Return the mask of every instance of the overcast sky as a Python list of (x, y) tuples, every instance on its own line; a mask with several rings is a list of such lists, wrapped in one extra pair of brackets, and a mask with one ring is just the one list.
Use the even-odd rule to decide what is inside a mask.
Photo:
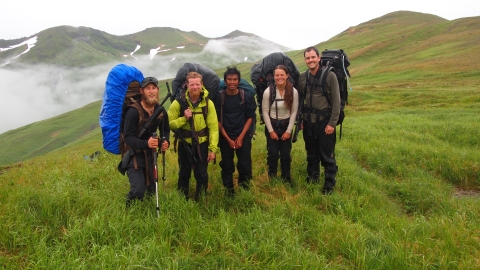
[(48, 28), (62, 25), (91, 27), (115, 35), (123, 35), (135, 33), (151, 27), (173, 27), (185, 31), (195, 31), (204, 36), (211, 38), (219, 37), (236, 30), (255, 34), (269, 40), (294, 49), (301, 49), (325, 41), (348, 28), (395, 11), (404, 10), (433, 14), (449, 20), (465, 17), (480, 16), (480, 0), (458, 0), (451, 2), (432, 0), (409, 0), (387, 1), (370, 0), (358, 1), (349, 0), (331, 1), (262, 1), (258, 0), (226, 1), (194, 1), (190, 0), (174, 1), (98, 1), (86, 0), (65, 2), (49, 0), (35, 0), (13, 1), (1, 0), (0, 25), (0, 39), (14, 39), (32, 35)]

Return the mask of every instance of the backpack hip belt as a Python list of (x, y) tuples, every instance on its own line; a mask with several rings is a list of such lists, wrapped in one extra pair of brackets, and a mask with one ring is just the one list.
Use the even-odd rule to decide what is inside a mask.
[[(203, 137), (208, 136), (208, 129), (206, 128), (204, 128), (200, 130), (195, 132), (196, 134), (195, 138), (196, 137)], [(182, 132), (183, 138), (191, 138), (192, 136), (191, 131), (189, 130), (185, 130), (183, 129), (179, 132)]]
[(288, 127), (290, 120), (290, 118), (289, 118), (278, 120), (271, 117), (270, 118), (270, 122), (277, 127)]

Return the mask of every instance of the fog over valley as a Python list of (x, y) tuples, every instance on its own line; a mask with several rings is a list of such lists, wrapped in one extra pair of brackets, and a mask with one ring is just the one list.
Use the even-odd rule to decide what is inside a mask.
[[(102, 99), (106, 79), (109, 72), (117, 63), (110, 63), (84, 68), (63, 68), (55, 66), (41, 65), (29, 65), (17, 66), (13, 69), (9, 69), (7, 65), (0, 68), (0, 90), (2, 94), (3, 104), (0, 108), (0, 112), (2, 119), (0, 127), (0, 134), (10, 130), (18, 128), (31, 123), (50, 118), (84, 106), (88, 104)], [(241, 36), (233, 39), (213, 40), (208, 42), (200, 53), (182, 53), (180, 47), (177, 54), (163, 55), (161, 51), (152, 56), (132, 54), (125, 56), (123, 63), (135, 66), (146, 76), (153, 76), (160, 80), (174, 78), (179, 68), (186, 62), (192, 62), (204, 65), (213, 70), (242, 62), (255, 62), (262, 59), (265, 55), (282, 50), (271, 43), (265, 44), (259, 39)], [(161, 97), (167, 91), (164, 83), (161, 87)], [(243, 55), (245, 51), (249, 51), (248, 55)], [(250, 74), (241, 74), (247, 78)], [(135, 48), (131, 48), (134, 53)]]

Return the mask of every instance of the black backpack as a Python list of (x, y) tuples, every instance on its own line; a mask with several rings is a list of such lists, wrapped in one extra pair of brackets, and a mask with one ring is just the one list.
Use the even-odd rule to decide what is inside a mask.
[(176, 76), (172, 81), (172, 91), (171, 102), (173, 102), (176, 98), (180, 97), (181, 93), (187, 89), (186, 81), (186, 77), (188, 73), (194, 71), (200, 73), (202, 76), (203, 85), (209, 92), (208, 96), (210, 100), (213, 100), (217, 93), (220, 81), (217, 75), (214, 71), (207, 67), (197, 63), (185, 63), (177, 72)]
[[(339, 88), (341, 103), (339, 121), (338, 119), (337, 125), (340, 125), (340, 139), (342, 134), (342, 124), (345, 117), (344, 109), (348, 102), (348, 93), (347, 84), (349, 84), (349, 80), (350, 74), (347, 68), (350, 66), (350, 62), (345, 52), (341, 49), (336, 49), (332, 50), (326, 49), (321, 53), (321, 57), (320, 64), (325, 70), (320, 81), (321, 86), (328, 101), (331, 107), (331, 97), (327, 96), (323, 87), (325, 84), (328, 72), (334, 72), (337, 78)], [(307, 75), (309, 74), (307, 71)]]
[(261, 124), (264, 123), (262, 115), (262, 110), (261, 106), (265, 89), (274, 83), (273, 72), (274, 68), (278, 65), (282, 65), (286, 66), (289, 72), (289, 80), (296, 89), (300, 73), (297, 67), (291, 59), (285, 54), (281, 52), (276, 52), (268, 55), (263, 58), (262, 61), (252, 66), (250, 74), (251, 81), (254, 86), (255, 90), (257, 94), (257, 106), (259, 107)]
[(341, 108), (343, 112), (344, 106), (348, 104), (348, 93), (347, 84), (349, 84), (349, 80), (350, 74), (347, 68), (350, 66), (350, 62), (346, 54), (342, 49), (336, 50), (331, 50), (325, 49), (321, 54), (321, 65), (325, 67), (333, 67), (333, 70), (336, 74), (339, 86), (341, 101)]

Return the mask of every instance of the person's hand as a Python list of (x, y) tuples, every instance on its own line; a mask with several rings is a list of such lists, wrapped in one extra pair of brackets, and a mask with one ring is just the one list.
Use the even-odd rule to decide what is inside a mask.
[(230, 147), (231, 148), (235, 149), (235, 141), (231, 140), (230, 138), (226, 138), (227, 141)]
[(245, 137), (241, 136), (238, 136), (240, 137), (237, 137), (235, 141), (235, 145), (234, 149), (238, 149), (242, 147), (243, 143), (243, 138)]
[(331, 125), (327, 125), (325, 129), (325, 134), (328, 135), (332, 134), (334, 132), (335, 128), (330, 126)]
[(278, 136), (275, 131), (273, 131), (269, 133), (271, 139), (274, 140), (278, 140)]
[(148, 140), (148, 147), (151, 148), (156, 149), (158, 146), (158, 138), (156, 138), (150, 137)]
[(190, 107), (188, 107), (184, 112), (184, 116), (188, 121), (192, 116), (192, 110), (191, 112)]
[(284, 141), (289, 140), (291, 136), (291, 134), (287, 132), (284, 132), (281, 139)]
[(169, 147), (169, 143), (165, 140), (164, 140), (161, 146), (161, 150), (164, 154), (166, 151)]
[(216, 156), (214, 152), (209, 152), (208, 155), (207, 162), (211, 162), (214, 161)]

